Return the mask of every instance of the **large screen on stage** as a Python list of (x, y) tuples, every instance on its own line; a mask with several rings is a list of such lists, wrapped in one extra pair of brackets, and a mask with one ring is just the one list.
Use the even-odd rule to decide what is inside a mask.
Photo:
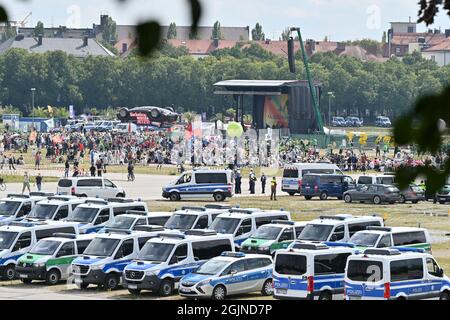
[(277, 128), (289, 128), (289, 119), (288, 106), (289, 98), (288, 94), (283, 94), (278, 96), (266, 96), (264, 103), (264, 123), (266, 127)]

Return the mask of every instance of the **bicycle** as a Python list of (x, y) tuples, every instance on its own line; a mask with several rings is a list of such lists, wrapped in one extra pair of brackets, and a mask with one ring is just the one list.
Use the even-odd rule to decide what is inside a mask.
[(6, 189), (6, 185), (3, 178), (0, 178), (0, 191), (5, 191)]

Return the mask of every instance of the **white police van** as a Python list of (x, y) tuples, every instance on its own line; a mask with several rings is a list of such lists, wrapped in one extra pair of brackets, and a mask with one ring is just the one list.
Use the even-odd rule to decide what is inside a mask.
[[(117, 216), (112, 220), (105, 224), (103, 228), (99, 230), (99, 233), (104, 233), (108, 231), (112, 231), (116, 230), (123, 231), (131, 231), (135, 230), (141, 226), (150, 225), (147, 217), (148, 213), (144, 211), (138, 211), (130, 210), (125, 214)], [(160, 229), (165, 229), (161, 227)]]
[(384, 248), (396, 246), (406, 247), (419, 248), (431, 253), (431, 239), (428, 230), (423, 228), (405, 227), (367, 227), (366, 230), (357, 232), (350, 238), (349, 242), (352, 243), (359, 248)]
[(334, 164), (317, 162), (318, 163), (298, 163), (290, 164), (284, 167), (282, 182), (282, 191), (287, 193), (292, 196), (297, 193), (301, 193), (303, 176), (307, 174), (343, 174), (341, 170)]
[(38, 202), (27, 216), (26, 220), (30, 221), (37, 220), (52, 220), (57, 221), (62, 220), (68, 217), (74, 210), (77, 206), (84, 203), (86, 199), (73, 196), (63, 196), (58, 195), (54, 196), (51, 196), (44, 200)]
[(23, 283), (30, 283), (34, 280), (44, 280), (47, 285), (56, 285), (62, 280), (68, 280), (71, 268), (71, 263), (77, 256), (81, 255), (96, 235), (80, 235), (60, 233), (55, 233), (52, 237), (41, 239), (34, 245), (28, 253), (19, 258), (16, 268), (16, 272)]
[(25, 218), (30, 212), (37, 202), (44, 200), (47, 196), (51, 196), (54, 194), (48, 193), (31, 192), (30, 195), (14, 194), (8, 194), (7, 197), (0, 200), (0, 225), (4, 225), (10, 222), (15, 221), (19, 221)]
[(173, 201), (177, 201), (187, 199), (213, 198), (216, 201), (223, 201), (227, 198), (232, 197), (234, 192), (233, 183), (233, 172), (230, 170), (196, 169), (198, 170), (188, 171), (184, 173), (175, 181), (163, 187), (162, 196)]
[(11, 280), (16, 277), (15, 267), (19, 258), (28, 252), (35, 243), (41, 239), (50, 237), (55, 233), (63, 233), (78, 234), (78, 229), (76, 224), (72, 223), (66, 223), (50, 221), (45, 222), (12, 222), (7, 226), (0, 227), (0, 276), (2, 279)]
[(259, 292), (264, 296), (268, 296), (272, 295), (272, 259), (266, 255), (252, 254), (246, 254), (239, 252), (224, 252), (218, 257), (213, 258), (202, 265), (191, 273), (183, 277), (180, 281), (179, 295), (190, 298), (211, 298), (215, 300), (223, 300), (228, 296), (247, 293)]
[(124, 269), (131, 261), (137, 257), (139, 252), (147, 241), (161, 232), (160, 230), (155, 232), (137, 231), (129, 232), (130, 231), (120, 232), (116, 231), (103, 234), (97, 234), (96, 236), (88, 246), (81, 257), (76, 258), (72, 263), (72, 273), (74, 277), (74, 281), (78, 288), (85, 289), (91, 284), (97, 285), (106, 289), (115, 289), (120, 285), (122, 273)]
[(367, 249), (361, 254), (349, 257), (346, 267), (345, 282), (345, 296), (346, 300), (386, 300), (427, 299), (438, 298), (442, 300), (450, 300), (450, 280), (444, 273), (443, 269), (441, 269), (431, 254), (426, 253), (421, 249), (398, 247), (378, 249)]
[(179, 210), (175, 211), (170, 217), (164, 225), (165, 228), (172, 230), (176, 230), (183, 231), (193, 229), (207, 229), (212, 223), (218, 215), (222, 213), (227, 211), (229, 207), (215, 207), (208, 206), (202, 207), (188, 206), (184, 206)]
[(308, 241), (313, 241), (348, 242), (351, 236), (358, 231), (365, 230), (370, 226), (375, 226), (380, 227), (384, 226), (384, 219), (375, 215), (371, 216), (355, 216), (348, 214), (338, 214), (333, 216), (322, 216), (317, 219), (313, 220), (306, 224), (306, 225), (300, 234), (297, 240)]
[(112, 198), (107, 200), (99, 199), (87, 199), (84, 204), (79, 205), (65, 221), (75, 222), (79, 224), (80, 233), (95, 233), (102, 229), (109, 221), (114, 221), (114, 217), (124, 214), (129, 210), (145, 212), (148, 211), (146, 203), (139, 200), (137, 201), (130, 199), (116, 198)]
[(206, 261), (219, 255), (226, 251), (234, 251), (233, 238), (229, 235), (217, 234), (216, 232), (205, 230), (188, 230), (186, 234), (172, 233), (161, 233), (158, 237), (150, 239), (142, 249), (135, 261), (126, 266), (124, 272), (124, 282), (130, 293), (134, 294), (138, 294), (143, 290), (147, 290), (155, 292), (162, 296), (168, 296), (172, 294), (174, 289), (178, 288), (179, 280), (185, 275), (191, 272)]
[(274, 297), (278, 299), (288, 299), (329, 300), (342, 298), (344, 290), (344, 281), (345, 269), (347, 258), (357, 251), (348, 244), (330, 243), (312, 243), (294, 242), (289, 249), (278, 250), (275, 255), (274, 262), (273, 280), (274, 284)]

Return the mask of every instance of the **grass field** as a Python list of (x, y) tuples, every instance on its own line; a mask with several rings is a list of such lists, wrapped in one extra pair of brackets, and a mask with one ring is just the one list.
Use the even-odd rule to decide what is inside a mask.
[[(22, 183), (23, 181), (23, 176), (21, 175), (3, 175), (2, 178), (3, 178), (5, 183)], [(57, 177), (47, 176), (43, 176), (43, 183), (50, 182), (56, 182), (60, 179)], [(30, 176), (30, 179), (31, 183), (35, 183), (35, 176)]]

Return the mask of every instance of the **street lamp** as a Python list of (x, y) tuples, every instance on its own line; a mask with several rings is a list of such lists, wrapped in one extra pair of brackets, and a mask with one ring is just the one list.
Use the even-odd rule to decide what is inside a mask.
[(35, 127), (35, 116), (34, 101), (34, 97), (36, 89), (37, 88), (31, 88), (32, 104), (32, 118), (33, 120), (32, 119), (33, 130)]
[(335, 98), (334, 93), (335, 92), (328, 92), (329, 101), (328, 118), (328, 122), (329, 128), (331, 131), (331, 99)]

